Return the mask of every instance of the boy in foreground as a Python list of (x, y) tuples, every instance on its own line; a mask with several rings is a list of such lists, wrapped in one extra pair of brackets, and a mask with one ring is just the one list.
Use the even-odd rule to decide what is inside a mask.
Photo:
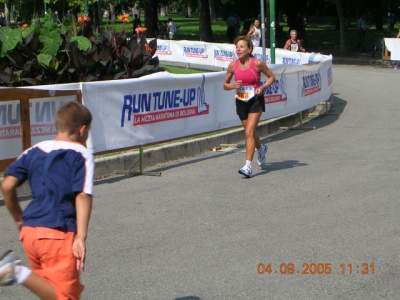
[[(39, 143), (23, 152), (19, 158), (4, 171), (4, 180), (1, 186), (5, 204), (20, 231), (20, 238), (30, 265), (31, 269), (21, 265), (14, 252), (8, 250), (0, 259), (0, 286), (9, 285), (16, 283), (24, 285), (41, 299), (78, 299), (84, 287), (80, 282), (80, 271), (84, 270), (86, 248), (85, 244), (92, 205), (94, 166), (93, 156), (84, 146), (88, 137), (92, 117), (90, 111), (78, 102), (73, 101), (62, 104), (57, 111), (55, 117), (55, 123), (58, 134), (56, 139)], [(32, 193), (32, 200), (23, 212), (18, 202), (16, 188), (28, 178)]]

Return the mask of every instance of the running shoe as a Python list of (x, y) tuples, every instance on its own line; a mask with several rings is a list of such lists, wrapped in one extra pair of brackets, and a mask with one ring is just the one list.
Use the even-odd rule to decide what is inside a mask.
[(238, 173), (243, 175), (248, 178), (251, 178), (252, 176), (252, 170), (251, 166), (245, 165), (244, 167), (239, 169), (238, 172)]
[(262, 167), (266, 162), (266, 153), (268, 149), (268, 145), (264, 144), (262, 144), (260, 149), (258, 151), (258, 156), (257, 161), (259, 166)]
[(21, 261), (17, 259), (17, 258), (14, 252), (10, 250), (8, 250), (8, 251), (4, 253), (0, 259), (0, 286), (4, 286), (11, 285), (15, 283), (14, 270), (16, 265), (20, 264)]

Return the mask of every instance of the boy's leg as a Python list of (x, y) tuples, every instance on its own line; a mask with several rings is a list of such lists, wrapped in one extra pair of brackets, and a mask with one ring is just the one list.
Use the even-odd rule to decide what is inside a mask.
[(23, 284), (24, 286), (30, 290), (35, 294), (41, 299), (48, 300), (55, 300), (57, 299), (57, 295), (55, 290), (53, 286), (47, 281), (38, 275), (34, 273), (31, 273), (31, 274)]
[(29, 289), (40, 298), (46, 300), (56, 300), (57, 298), (55, 290), (53, 286), (48, 282), (39, 276), (31, 272), (31, 270), (24, 266), (20, 265), (21, 261), (17, 259), (16, 254), (12, 251), (6, 251), (0, 259), (0, 286), (11, 285), (15, 283), (23, 285)]

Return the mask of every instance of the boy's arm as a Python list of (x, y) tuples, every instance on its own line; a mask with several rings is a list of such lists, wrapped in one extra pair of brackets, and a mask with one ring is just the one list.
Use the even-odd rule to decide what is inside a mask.
[(92, 206), (92, 196), (82, 192), (76, 196), (75, 206), (76, 206), (77, 233), (73, 245), (73, 251), (74, 255), (77, 259), (77, 269), (83, 271), (84, 269), (85, 256), (86, 248), (85, 243), (87, 236), (88, 227)]
[(3, 184), (2, 182), (1, 188), (4, 198), (4, 202), (6, 206), (13, 218), (19, 230), (21, 229), (22, 225), (22, 210), (19, 204), (17, 196), (17, 192), (16, 188), (18, 187), (20, 182), (19, 182), (18, 178), (15, 177), (11, 175), (9, 175), (4, 178)]

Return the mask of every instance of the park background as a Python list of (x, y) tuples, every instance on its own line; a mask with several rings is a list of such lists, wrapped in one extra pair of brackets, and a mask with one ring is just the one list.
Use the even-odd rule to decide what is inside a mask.
[[(46, 11), (52, 15), (57, 10), (59, 20), (65, 24), (71, 24), (65, 17), (69, 9), (76, 19), (86, 13), (91, 19), (93, 28), (113, 28), (119, 33), (123, 27), (128, 37), (133, 35), (131, 24), (126, 24), (117, 17), (124, 14), (129, 14), (128, 19), (132, 22), (134, 13), (139, 15), (143, 26), (147, 28), (146, 34), (148, 38), (156, 36), (159, 22), (172, 18), (179, 26), (178, 33), (176, 39), (197, 40), (222, 43), (227, 42), (226, 35), (226, 19), (230, 14), (234, 14), (243, 26), (238, 30), (240, 34), (246, 19), (260, 18), (260, 1), (228, 0), (156, 0), (122, 1), (118, 0), (104, 1), (61, 0), (57, 1), (19, 0), (9, 0), (4, 2), (4, 12), (9, 14), (4, 25), (15, 26), (29, 25), (43, 18)], [(393, 33), (397, 32), (398, 24), (397, 20), (400, 16), (400, 0), (384, 0), (380, 1), (370, 0), (275, 0), (275, 20), (282, 30), (282, 34), (277, 34), (277, 47), (281, 47), (284, 40), (289, 37), (288, 30), (294, 26), (290, 23), (295, 23), (298, 14), (305, 17), (307, 24), (305, 28), (307, 41), (303, 40), (307, 47), (307, 52), (318, 52), (343, 56), (364, 55), (354, 51), (359, 39), (356, 27), (357, 20), (361, 14), (365, 14), (368, 30), (366, 37), (366, 52), (371, 54), (375, 43), (381, 36), (393, 37)], [(271, 0), (265, 0), (264, 4), (266, 20), (266, 46), (270, 46), (269, 17)]]

